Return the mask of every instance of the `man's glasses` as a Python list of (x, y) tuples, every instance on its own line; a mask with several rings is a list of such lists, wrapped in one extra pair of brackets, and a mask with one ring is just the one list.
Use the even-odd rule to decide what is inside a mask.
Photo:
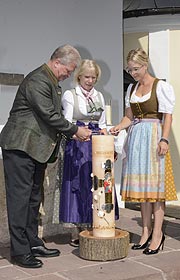
[(130, 74), (134, 73), (138, 73), (140, 70), (144, 65), (143, 65), (139, 67), (133, 67), (132, 69), (126, 68), (126, 72)]
[(73, 65), (66, 65), (60, 62), (62, 61), (59, 59), (58, 60), (59, 64), (64, 66), (64, 68), (66, 71), (68, 76), (72, 76), (70, 75), (74, 72), (75, 68), (75, 65), (71, 66)]

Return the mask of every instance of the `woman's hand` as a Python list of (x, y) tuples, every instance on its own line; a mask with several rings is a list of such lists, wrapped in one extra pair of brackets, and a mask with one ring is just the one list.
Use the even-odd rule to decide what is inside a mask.
[(114, 162), (116, 162), (118, 158), (118, 154), (115, 150), (114, 152)]
[(119, 124), (115, 126), (110, 129), (109, 132), (113, 135), (117, 136), (119, 133), (121, 129), (120, 130), (120, 125)]
[(159, 156), (163, 156), (167, 154), (166, 153), (168, 152), (169, 147), (167, 143), (163, 142), (160, 141), (158, 145), (158, 154)]
[(158, 155), (163, 156), (161, 155), (165, 155), (168, 151), (169, 147), (168, 143), (169, 144), (168, 138), (171, 127), (172, 121), (172, 114), (165, 113), (167, 114), (163, 114), (164, 120), (162, 134), (160, 141), (158, 145)]
[(109, 131), (111, 134), (117, 136), (121, 130), (128, 128), (132, 123), (132, 118), (131, 120), (130, 116), (132, 113), (129, 107), (126, 111), (127, 113), (127, 115), (123, 117), (119, 124), (111, 128)]

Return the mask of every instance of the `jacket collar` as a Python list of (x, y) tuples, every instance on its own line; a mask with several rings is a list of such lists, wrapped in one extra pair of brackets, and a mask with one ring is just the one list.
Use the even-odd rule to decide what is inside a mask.
[(52, 71), (46, 63), (44, 63), (42, 67), (43, 67), (43, 68), (47, 73), (52, 82), (56, 85), (58, 85), (59, 81), (58, 80)]

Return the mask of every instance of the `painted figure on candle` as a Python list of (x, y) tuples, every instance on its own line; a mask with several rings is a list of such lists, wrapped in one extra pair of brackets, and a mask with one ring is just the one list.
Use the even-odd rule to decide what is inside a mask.
[(105, 193), (112, 193), (112, 179), (110, 175), (108, 174), (105, 175), (104, 185)]
[(112, 181), (111, 166), (112, 164), (110, 159), (107, 159), (105, 165), (105, 170), (104, 181), (104, 185), (105, 193), (112, 193)]
[(105, 168), (104, 183), (105, 199), (105, 209), (107, 213), (110, 213), (113, 208), (112, 189), (113, 188), (112, 171), (112, 163), (110, 159), (107, 159), (105, 164)]

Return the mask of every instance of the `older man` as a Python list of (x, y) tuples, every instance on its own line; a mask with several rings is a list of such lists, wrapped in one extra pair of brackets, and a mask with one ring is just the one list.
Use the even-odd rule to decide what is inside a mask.
[(51, 257), (60, 255), (60, 251), (56, 249), (49, 249), (44, 246), (43, 242), (38, 236), (38, 215), (41, 198), (41, 189), (44, 179), (44, 174), (48, 162), (53, 162), (57, 157), (59, 145), (62, 135), (65, 137), (74, 137), (84, 142), (90, 138), (91, 131), (86, 128), (78, 127), (66, 120), (62, 114), (61, 101), (61, 89), (59, 82), (69, 77), (75, 69), (81, 58), (79, 52), (73, 47), (69, 45), (64, 45), (55, 50), (47, 64), (44, 64), (27, 75), (19, 87), (7, 122), (0, 135), (0, 145), (2, 149), (6, 189), (7, 205), (8, 216), (11, 247), (11, 261), (17, 265), (29, 268), (37, 268), (42, 266), (43, 262), (35, 257)]

